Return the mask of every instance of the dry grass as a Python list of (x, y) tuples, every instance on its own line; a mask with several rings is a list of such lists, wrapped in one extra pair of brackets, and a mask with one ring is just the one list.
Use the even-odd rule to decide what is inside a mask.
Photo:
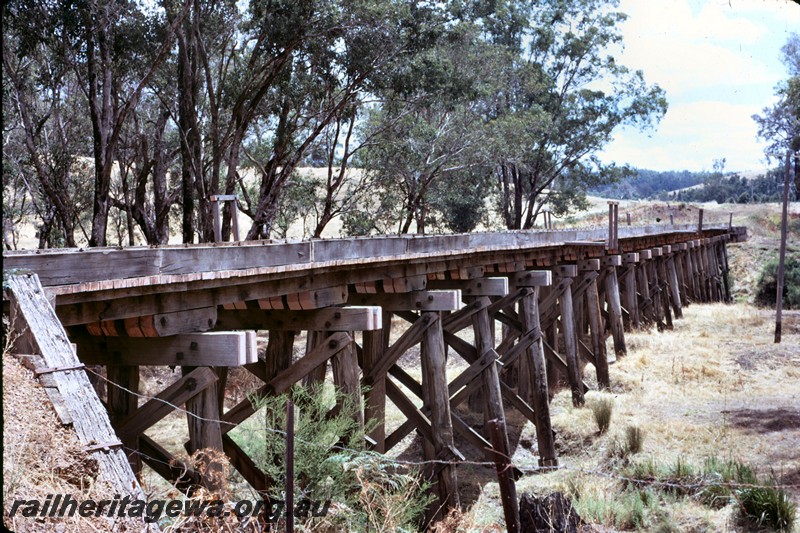
[(27, 532), (61, 531), (66, 532), (105, 531), (142, 531), (146, 526), (135, 519), (115, 520), (97, 517), (84, 518), (77, 515), (73, 517), (39, 519), (21, 516), (20, 510), (12, 517), (9, 512), (14, 501), (36, 499), (43, 502), (49, 494), (69, 494), (79, 502), (90, 499), (99, 500), (110, 498), (110, 488), (97, 478), (97, 463), (85, 453), (73, 430), (61, 425), (44, 390), (36, 381), (30, 372), (8, 353), (3, 351), (3, 503), (3, 525), (12, 531)]
[[(774, 314), (745, 304), (729, 305), (693, 305), (685, 309), (685, 318), (675, 322), (675, 330), (658, 334), (655, 330), (627, 334), (629, 354), (611, 367), (614, 416), (607, 434), (599, 435), (591, 409), (572, 407), (569, 391), (558, 392), (550, 406), (563, 471), (525, 477), (517, 483), (518, 493), (529, 492), (541, 495), (560, 489), (571, 495), (581, 492), (589, 503), (588, 511), (607, 518), (599, 520), (606, 528), (623, 522), (635, 502), (618, 478), (619, 449), (625, 445), (627, 427), (635, 426), (647, 435), (635, 460), (651, 460), (666, 467), (679, 461), (699, 467), (709, 455), (753, 465), (764, 476), (774, 473), (779, 482), (794, 486), (787, 488), (795, 503), (800, 501), (800, 332), (795, 326), (777, 347), (773, 343)], [(739, 522), (734, 504), (715, 511), (692, 499), (674, 497), (644, 506), (644, 516), (650, 517), (644, 529), (671, 526), (676, 531), (747, 531), (748, 526)], [(496, 483), (490, 481), (466, 516), (478, 529), (503, 520)], [(535, 455), (519, 446), (513, 456), (516, 465), (535, 467)], [(588, 393), (587, 406), (597, 401), (606, 394)], [(800, 312), (785, 317), (790, 324), (800, 324)], [(522, 434), (532, 434), (532, 427), (528, 422)]]

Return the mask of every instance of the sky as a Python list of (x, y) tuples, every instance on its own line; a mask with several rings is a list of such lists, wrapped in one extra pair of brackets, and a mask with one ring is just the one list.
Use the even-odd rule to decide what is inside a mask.
[(620, 29), (626, 46), (618, 57), (619, 62), (633, 69), (642, 69), (647, 83), (656, 83), (665, 89), (670, 109), (654, 131), (640, 132), (630, 127), (615, 131), (613, 139), (600, 155), (604, 161), (657, 170), (712, 170), (715, 159), (726, 158), (725, 171), (761, 171), (769, 166), (763, 152), (766, 143), (757, 138), (757, 124), (750, 118), (775, 102), (774, 89), (779, 82), (788, 78), (788, 73), (781, 60), (781, 49), (792, 32), (800, 33), (800, 5), (790, 0), (621, 0), (619, 10), (630, 16)]

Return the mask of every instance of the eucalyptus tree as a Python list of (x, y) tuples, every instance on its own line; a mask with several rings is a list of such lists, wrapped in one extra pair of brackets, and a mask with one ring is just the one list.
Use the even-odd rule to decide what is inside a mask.
[[(7, 214), (13, 217), (13, 207), (27, 198), (29, 206), (40, 223), (38, 227), (39, 247), (76, 245), (76, 231), (85, 229), (81, 224), (86, 208), (91, 209), (92, 184), (86, 182), (83, 163), (91, 154), (91, 127), (79, 80), (71, 68), (69, 40), (70, 22), (57, 7), (35, 2), (8, 2), (3, 7), (3, 134), (4, 201), (4, 222)], [(4, 194), (10, 182), (13, 189)]]
[(800, 34), (794, 32), (782, 48), (783, 61), (787, 68), (790, 77), (776, 86), (775, 91), (778, 100), (773, 106), (764, 108), (761, 115), (756, 115), (752, 117), (758, 124), (758, 136), (769, 142), (765, 152), (768, 158), (775, 158), (780, 161), (788, 151), (792, 152), (795, 181), (795, 199), (800, 201)]
[(486, 40), (498, 46), (496, 86), (485, 102), (484, 110), (487, 122), (494, 134), (490, 136), (501, 211), (509, 229), (530, 228), (544, 204), (549, 203), (558, 214), (580, 204), (588, 186), (617, 178), (627, 170), (602, 164), (595, 155), (610, 141), (613, 130), (624, 125), (642, 128), (652, 127), (667, 110), (664, 91), (656, 85), (646, 85), (643, 73), (620, 65), (609, 52), (622, 41), (619, 26), (627, 16), (614, 10), (619, 3), (612, 0), (544, 0), (536, 3), (507, 1), (498, 3), (488, 12), (480, 13)]
[[(478, 92), (480, 85), (479, 61), (475, 29), (469, 22), (440, 15), (441, 19), (429, 48), (416, 51), (404, 57), (398, 76), (378, 93), (380, 104), (369, 109), (363, 135), (370, 135), (373, 141), (359, 158), (368, 175), (370, 183), (384, 195), (380, 202), (373, 202), (370, 216), (382, 222), (374, 227), (393, 227), (395, 232), (408, 233), (414, 225), (416, 233), (426, 233), (430, 223), (444, 215), (442, 208), (456, 189), (443, 185), (448, 181), (460, 182), (462, 190), (468, 183), (458, 179), (479, 165), (480, 144), (483, 140)], [(455, 191), (455, 196), (467, 197)]]
[(312, 146), (331, 125), (355, 112), (365, 94), (375, 94), (377, 89), (397, 78), (398, 58), (427, 44), (426, 33), (441, 8), (434, 4), (361, 0), (344, 2), (268, 2), (269, 8), (254, 11), (254, 18), (263, 27), (274, 28), (267, 41), (275, 43), (275, 50), (289, 50), (286, 63), (269, 98), (265, 100), (260, 120), (266, 135), (260, 139), (273, 147), (269, 158), (260, 162), (258, 199), (250, 209), (254, 223), (248, 235), (249, 239), (268, 235), (275, 218), (282, 188)]

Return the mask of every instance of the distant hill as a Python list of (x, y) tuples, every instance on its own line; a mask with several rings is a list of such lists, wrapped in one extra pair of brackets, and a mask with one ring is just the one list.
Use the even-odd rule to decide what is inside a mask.
[(766, 174), (748, 173), (736, 173), (673, 171), (660, 172), (646, 169), (637, 169), (635, 174), (616, 183), (598, 187), (588, 192), (593, 195), (616, 199), (631, 200), (644, 199), (675, 200), (691, 202), (753, 203), (779, 201), (781, 195), (783, 179), (781, 169), (771, 169)]
[(655, 199), (668, 192), (688, 188), (702, 183), (709, 174), (708, 172), (691, 172), (687, 170), (679, 171), (668, 171), (662, 172), (644, 169), (637, 169), (636, 174), (617, 183), (602, 186), (589, 190), (590, 194), (607, 198), (636, 200), (637, 199)]

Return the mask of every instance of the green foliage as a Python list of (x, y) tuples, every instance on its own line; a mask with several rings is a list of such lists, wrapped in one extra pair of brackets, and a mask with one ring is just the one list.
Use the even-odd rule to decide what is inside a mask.
[(441, 225), (455, 233), (466, 233), (474, 230), (484, 217), (488, 208), (486, 200), (489, 193), (490, 183), (485, 175), (478, 172), (461, 171), (448, 179), (440, 180), (433, 191), (431, 204), (433, 209), (441, 213)]
[[(800, 254), (792, 253), (787, 253), (784, 268), (783, 305), (784, 309), (800, 309)], [(773, 258), (763, 266), (756, 286), (755, 301), (759, 306), (774, 307), (776, 302), (777, 284), (778, 258)]]
[(598, 523), (620, 529), (646, 529), (653, 523), (654, 513), (657, 507), (658, 501), (649, 490), (627, 489), (611, 497), (604, 492), (582, 490), (580, 496), (573, 496), (573, 506), (584, 521), (591, 523)]
[[(365, 432), (371, 429), (359, 426), (359, 407), (352, 396), (319, 384), (306, 387), (296, 385), (290, 393), (295, 405), (295, 437), (294, 466), (297, 498), (306, 497), (321, 501), (330, 500), (346, 507), (346, 512), (326, 517), (328, 521), (340, 521), (339, 526), (352, 531), (367, 531), (379, 524), (389, 524), (390, 529), (407, 530), (413, 528), (427, 506), (426, 485), (415, 472), (402, 472), (379, 454), (362, 451)], [(285, 449), (286, 405), (288, 394), (260, 398), (254, 397), (250, 399), (263, 416), (254, 416), (232, 432), (232, 436), (253, 461), (275, 482), (271, 487), (271, 496), (282, 501), (285, 482)], [(335, 405), (338, 410), (335, 415), (330, 414)]]
[(733, 500), (733, 486), (737, 484), (758, 484), (758, 478), (754, 470), (749, 466), (736, 461), (721, 461), (717, 456), (710, 456), (705, 459), (702, 471), (702, 477), (703, 485), (698, 494), (700, 501), (714, 509), (722, 508)]
[[(680, 201), (691, 202), (744, 203), (759, 203), (780, 201), (782, 197), (784, 174), (783, 168), (775, 168), (762, 175), (750, 179), (742, 177), (737, 174), (724, 174), (720, 172), (709, 173), (704, 175), (701, 187), (679, 191), (673, 198)], [(790, 194), (793, 194), (793, 183), (790, 187)]]
[(759, 127), (758, 136), (769, 143), (765, 152), (768, 157), (775, 158), (780, 161), (789, 149), (795, 152), (795, 159), (800, 149), (800, 34), (792, 33), (782, 50), (784, 63), (788, 68), (790, 77), (776, 86), (774, 91), (778, 101), (772, 106), (764, 108), (761, 115), (752, 115)]
[[(587, 187), (617, 181), (630, 171), (602, 164), (594, 155), (607, 143), (615, 129), (624, 125), (645, 129), (657, 122), (666, 111), (664, 92), (657, 86), (647, 86), (641, 72), (628, 69), (606, 53), (610, 46), (621, 41), (618, 27), (627, 16), (614, 10), (616, 3), (599, 0), (581, 0), (573, 2), (550, 0), (522, 8), (511, 16), (498, 5), (496, 11), (484, 15), (482, 22), (492, 29), (489, 38), (495, 43), (504, 43), (506, 53), (495, 54), (496, 74), (491, 79), (496, 83), (488, 87), (486, 112), (490, 134), (486, 136), (490, 162), (494, 164), (502, 214), (508, 228), (530, 228), (543, 205), (553, 203), (561, 215), (580, 206)], [(589, 89), (595, 81), (611, 80), (609, 91)]]
[(775, 530), (784, 531), (792, 531), (796, 518), (797, 507), (786, 491), (777, 487), (761, 486), (759, 487), (744, 487), (737, 490), (735, 494), (743, 516), (758, 527), (767, 526)]

